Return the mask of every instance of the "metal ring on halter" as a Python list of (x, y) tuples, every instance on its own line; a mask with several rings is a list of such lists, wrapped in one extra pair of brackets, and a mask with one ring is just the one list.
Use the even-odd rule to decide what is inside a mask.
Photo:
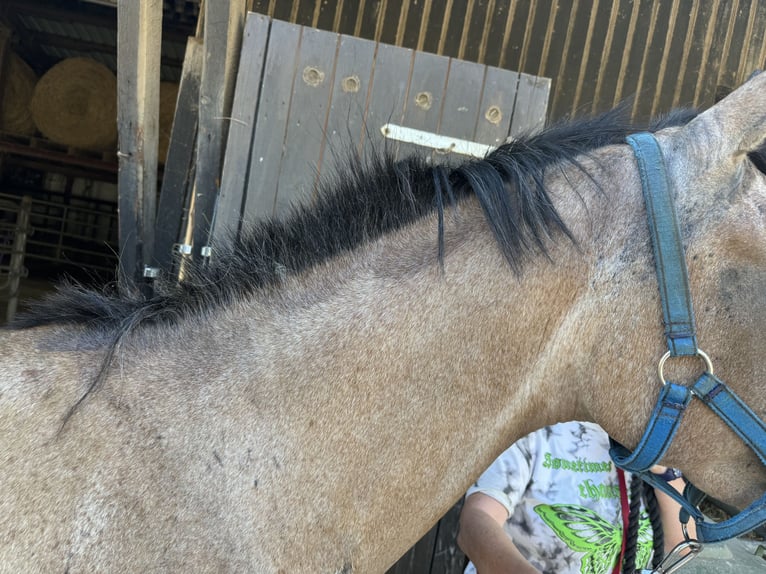
[[(711, 360), (707, 354), (703, 351), (701, 349), (697, 349), (696, 354), (698, 356), (705, 362), (705, 371), (711, 375), (713, 375), (713, 368)], [(664, 365), (667, 359), (671, 357), (670, 351), (667, 351), (660, 360), (658, 366), (658, 371), (659, 377), (663, 385), (666, 385), (667, 383), (664, 377)]]

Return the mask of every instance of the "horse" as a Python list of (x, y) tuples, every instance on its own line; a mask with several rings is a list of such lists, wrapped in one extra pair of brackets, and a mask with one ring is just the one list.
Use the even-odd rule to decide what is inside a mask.
[[(567, 420), (594, 420), (626, 448), (637, 445), (661, 387), (655, 368), (664, 351), (661, 310), (639, 173), (625, 137), (639, 129), (618, 112), (565, 122), (500, 146), (484, 158), (446, 167), (412, 158), (396, 162), (384, 156), (340, 170), (313, 202), (284, 219), (260, 222), (177, 284), (159, 285), (152, 295), (66, 283), (1, 333), (0, 346), (0, 569), (8, 572), (173, 571), (286, 573), (382, 572), (443, 515), (490, 462), (513, 441), (541, 426)], [(677, 204), (700, 340), (716, 370), (762, 419), (766, 414), (762, 333), (766, 327), (766, 178), (752, 158), (766, 136), (766, 74), (761, 74), (700, 115), (653, 125)], [(724, 423), (696, 400), (690, 406), (662, 463), (682, 469), (691, 482), (717, 499), (739, 508), (766, 490), (765, 466)], [(664, 367), (680, 382), (705, 368), (694, 358), (681, 358)]]

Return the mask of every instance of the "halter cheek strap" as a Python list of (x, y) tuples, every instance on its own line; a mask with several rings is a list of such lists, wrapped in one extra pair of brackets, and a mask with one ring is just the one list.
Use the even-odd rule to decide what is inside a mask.
[(689, 287), (684, 251), (674, 203), (670, 190), (664, 162), (659, 146), (653, 136), (647, 132), (627, 137), (627, 141), (633, 148), (638, 165), (647, 212), (647, 218), (652, 242), (656, 271), (660, 290), (667, 345), (672, 356), (697, 354), (697, 343), (695, 331), (695, 323)]
[(613, 441), (610, 453), (617, 466), (638, 475), (653, 486), (664, 491), (680, 503), (686, 513), (695, 519), (698, 539), (702, 542), (715, 542), (736, 537), (766, 523), (766, 493), (735, 516), (719, 523), (706, 522), (697, 505), (704, 495), (690, 483), (682, 495), (648, 470), (663, 457), (675, 434), (692, 396), (697, 397), (721, 417), (748, 446), (755, 451), (762, 463), (766, 466), (766, 424), (722, 381), (713, 375), (709, 360), (697, 347), (694, 319), (683, 247), (674, 205), (660, 147), (653, 135), (644, 132), (626, 138), (634, 151), (641, 176), (660, 291), (669, 356), (700, 355), (706, 360), (707, 369), (690, 388), (670, 382), (665, 382), (644, 434), (633, 452)]

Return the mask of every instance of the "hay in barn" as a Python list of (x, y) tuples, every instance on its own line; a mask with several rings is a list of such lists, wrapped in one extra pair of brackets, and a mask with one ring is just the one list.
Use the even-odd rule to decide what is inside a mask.
[(158, 159), (159, 163), (164, 164), (166, 160), (169, 144), (179, 88), (178, 84), (170, 82), (161, 82), (160, 87), (159, 116), (159, 130)]
[(51, 140), (64, 145), (95, 151), (115, 150), (117, 141), (117, 84), (115, 74), (104, 65), (86, 58), (68, 58), (48, 70), (37, 83), (31, 105), (34, 121), (40, 131)]
[(8, 59), (2, 84), (2, 93), (0, 97), (0, 130), (22, 135), (33, 135), (36, 131), (30, 107), (30, 103), (37, 80), (37, 76), (30, 66), (16, 54), (10, 53)]

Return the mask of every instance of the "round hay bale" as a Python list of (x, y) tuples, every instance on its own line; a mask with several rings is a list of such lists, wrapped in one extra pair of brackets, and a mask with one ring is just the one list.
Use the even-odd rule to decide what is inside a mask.
[(34, 121), (40, 131), (51, 140), (67, 146), (97, 151), (114, 150), (117, 142), (117, 88), (116, 77), (110, 69), (96, 61), (85, 58), (69, 58), (55, 65), (41, 77), (35, 88), (31, 106)]
[(37, 76), (30, 66), (16, 54), (11, 53), (7, 62), (0, 100), (0, 130), (22, 135), (33, 135), (36, 131), (30, 107), (30, 103), (37, 80)]
[(166, 159), (176, 107), (179, 85), (171, 82), (161, 82), (160, 86), (159, 115), (159, 130), (158, 159), (159, 163), (164, 164)]

